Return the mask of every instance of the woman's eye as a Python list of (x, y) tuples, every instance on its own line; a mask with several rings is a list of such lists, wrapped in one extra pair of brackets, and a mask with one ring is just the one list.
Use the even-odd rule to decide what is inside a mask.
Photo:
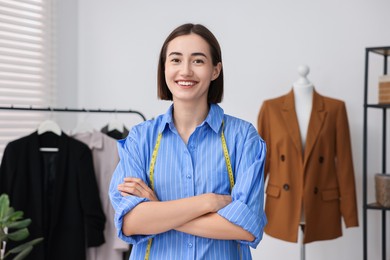
[(198, 64), (202, 64), (205, 62), (201, 59), (197, 59), (193, 61), (195, 62), (193, 63)]
[(174, 59), (171, 59), (171, 62), (175, 63), (179, 63), (180, 61), (180, 60), (176, 58), (172, 58)]

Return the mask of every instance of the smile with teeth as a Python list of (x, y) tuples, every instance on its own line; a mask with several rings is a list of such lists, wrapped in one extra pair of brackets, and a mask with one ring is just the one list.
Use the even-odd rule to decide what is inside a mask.
[(177, 81), (177, 84), (183, 86), (193, 86), (197, 83), (194, 81)]

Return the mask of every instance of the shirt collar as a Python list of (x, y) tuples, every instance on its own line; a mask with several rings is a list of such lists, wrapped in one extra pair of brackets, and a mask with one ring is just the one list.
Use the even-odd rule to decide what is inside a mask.
[[(216, 104), (212, 104), (211, 103), (209, 112), (205, 120), (201, 125), (207, 123), (214, 132), (218, 133), (221, 127), (224, 114), (224, 110), (218, 105)], [(163, 115), (159, 128), (159, 132), (162, 133), (168, 125), (169, 126), (173, 127), (173, 118), (172, 114), (173, 108), (173, 103), (169, 108), (167, 112)]]
[(216, 104), (212, 104), (211, 103), (210, 108), (208, 115), (205, 120), (205, 124), (206, 122), (214, 132), (218, 133), (221, 127), (224, 114), (224, 112), (222, 108), (218, 105)]
[(159, 133), (162, 133), (168, 125), (173, 124), (173, 119), (172, 115), (173, 107), (173, 103), (168, 109), (166, 113), (164, 114), (163, 114), (159, 127)]

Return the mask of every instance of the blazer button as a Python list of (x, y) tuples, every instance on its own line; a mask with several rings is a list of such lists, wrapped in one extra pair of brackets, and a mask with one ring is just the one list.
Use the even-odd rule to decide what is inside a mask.
[(319, 158), (319, 163), (321, 163), (322, 164), (324, 160), (324, 158), (325, 157), (321, 156)]
[(283, 187), (284, 190), (287, 191), (289, 190), (289, 185), (288, 184), (284, 184)]
[(281, 161), (285, 161), (285, 155), (281, 155), (280, 157)]
[(314, 189), (314, 194), (317, 194), (318, 192), (318, 188), (316, 186)]

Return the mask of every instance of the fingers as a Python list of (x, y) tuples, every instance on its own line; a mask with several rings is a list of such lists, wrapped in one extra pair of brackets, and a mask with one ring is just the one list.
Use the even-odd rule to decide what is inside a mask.
[(141, 192), (145, 195), (147, 195), (144, 197), (150, 198), (148, 199), (153, 200), (157, 201), (158, 200), (156, 196), (154, 191), (147, 185), (146, 184), (142, 179), (138, 178), (131, 177), (127, 177), (123, 179), (126, 181), (124, 182), (130, 182), (138, 184), (140, 186), (137, 186)]
[(210, 202), (211, 210), (210, 212), (215, 212), (228, 205), (232, 201), (232, 197), (230, 195), (226, 195), (211, 193), (207, 194), (204, 195), (207, 196), (207, 201)]
[(138, 197), (147, 198), (150, 200), (156, 201), (158, 200), (155, 194), (152, 189), (147, 186), (140, 178), (129, 177), (125, 177), (127, 178), (124, 178), (124, 183), (119, 184), (118, 186), (118, 190), (126, 195), (121, 195), (124, 196), (133, 195)]
[(133, 177), (125, 177), (124, 180), (124, 182), (131, 182), (139, 184), (144, 190), (152, 190), (148, 187), (149, 186), (145, 184), (142, 179)]
[(121, 193), (125, 193), (128, 195), (134, 195), (140, 197), (142, 197), (142, 189), (140, 189), (135, 183), (125, 182), (127, 183), (122, 183), (118, 185), (118, 189)]

